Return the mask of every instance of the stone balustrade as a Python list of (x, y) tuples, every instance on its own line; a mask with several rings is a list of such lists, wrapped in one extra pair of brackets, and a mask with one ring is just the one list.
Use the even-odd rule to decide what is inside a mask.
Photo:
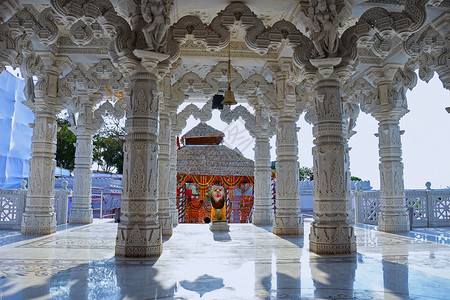
[[(0, 206), (1, 210), (0, 215), (0, 229), (20, 230), (22, 222), (22, 216), (25, 210), (25, 204), (27, 196), (27, 180), (22, 180), (20, 189), (0, 189)], [(62, 181), (62, 189), (55, 191), (55, 201), (54, 205), (56, 213), (57, 225), (66, 224), (67, 222), (68, 202), (68, 198), (73, 192), (67, 188), (68, 184), (67, 181)]]
[[(409, 213), (411, 227), (441, 227), (450, 226), (450, 189), (431, 189), (431, 183), (427, 182), (425, 190), (405, 190), (405, 200)], [(378, 221), (380, 213), (380, 191), (363, 191), (358, 188), (352, 192), (355, 210), (355, 222), (370, 225), (378, 225)]]

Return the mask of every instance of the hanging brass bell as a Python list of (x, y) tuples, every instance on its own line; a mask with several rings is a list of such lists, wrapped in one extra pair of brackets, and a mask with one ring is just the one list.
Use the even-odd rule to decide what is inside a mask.
[(223, 105), (233, 105), (237, 104), (237, 100), (236, 102), (234, 95), (234, 92), (230, 90), (226, 90), (225, 93), (224, 98), (221, 103)]

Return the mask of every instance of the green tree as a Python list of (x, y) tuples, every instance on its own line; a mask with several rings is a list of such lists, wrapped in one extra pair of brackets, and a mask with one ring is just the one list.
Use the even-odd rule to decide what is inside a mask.
[(309, 179), (312, 174), (313, 176), (313, 169), (308, 167), (300, 167), (299, 170), (299, 180), (302, 181)]
[(123, 145), (125, 141), (125, 132), (124, 128), (117, 123), (112, 125), (104, 127), (98, 134), (94, 136), (93, 142), (94, 146), (93, 153), (93, 160), (101, 167), (103, 171), (110, 173), (115, 172), (119, 174), (123, 174), (123, 159), (124, 155), (123, 150)]
[(362, 179), (358, 177), (354, 176), (351, 176), (351, 181), (362, 181)]
[(75, 143), (77, 139), (76, 135), (69, 129), (70, 125), (69, 121), (67, 119), (59, 118), (58, 117), (57, 122), (59, 129), (57, 133), (57, 143), (56, 158), (57, 166), (72, 171), (75, 166), (75, 152), (76, 148)]

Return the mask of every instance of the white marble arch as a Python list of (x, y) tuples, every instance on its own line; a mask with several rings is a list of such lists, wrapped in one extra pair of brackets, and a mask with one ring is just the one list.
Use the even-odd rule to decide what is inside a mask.
[[(231, 86), (237, 97), (246, 99), (255, 111), (255, 115), (251, 113), (243, 106), (238, 106), (232, 110), (227, 106), (221, 111), (220, 118), (225, 122), (229, 124), (237, 119), (242, 118), (251, 136), (256, 139), (255, 150), (255, 205), (253, 221), (256, 224), (272, 224), (273, 214), (271, 206), (271, 199), (270, 182), (271, 178), (270, 159), (270, 150), (269, 139), (276, 133), (276, 123), (274, 118), (269, 115), (269, 110), (265, 103), (270, 101), (270, 97), (276, 93), (272, 84), (267, 82), (265, 78), (258, 74), (254, 74), (244, 80), (237, 70), (232, 67), (232, 79)], [(203, 79), (198, 74), (191, 72), (185, 73), (172, 87), (171, 92), (172, 96), (171, 100), (175, 103), (180, 103), (187, 97), (184, 93), (191, 92), (199, 93), (209, 98), (220, 90), (226, 89), (227, 62), (220, 62), (213, 66)], [(172, 124), (173, 142), (186, 125), (186, 121), (191, 115), (203, 122), (210, 120), (212, 116), (212, 108), (210, 100), (201, 109), (193, 104), (188, 105), (180, 113), (173, 115)], [(175, 152), (172, 161), (176, 164)], [(171, 175), (176, 177), (176, 171)], [(172, 198), (172, 202), (177, 200)]]
[(112, 64), (110, 60), (103, 60), (93, 65), (87, 70), (80, 63), (68, 74), (63, 79), (68, 85), (70, 92), (67, 94), (73, 99), (68, 108), (71, 122), (71, 129), (77, 136), (74, 176), (74, 184), (71, 209), (69, 213), (69, 223), (74, 224), (83, 224), (92, 223), (93, 219), (91, 202), (92, 182), (92, 173), (91, 169), (92, 165), (93, 137), (101, 128), (104, 123), (104, 116), (107, 114), (117, 119), (123, 118), (125, 114), (125, 101), (118, 99), (116, 103), (112, 103), (108, 100), (107, 88), (111, 91), (116, 93), (127, 89), (128, 81)]

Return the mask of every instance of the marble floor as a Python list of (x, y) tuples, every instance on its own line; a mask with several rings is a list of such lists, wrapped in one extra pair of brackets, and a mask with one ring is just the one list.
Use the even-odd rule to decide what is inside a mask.
[(390, 234), (377, 232), (374, 226), (356, 226), (358, 252), (352, 255), (332, 256), (319, 256), (309, 252), (308, 238), (311, 219), (305, 219), (305, 236), (293, 237), (281, 237), (273, 235), (270, 227), (262, 227), (249, 224), (231, 224), (230, 232), (212, 233), (205, 224), (184, 224), (176, 226), (172, 237), (164, 239), (164, 250), (161, 257), (153, 259), (127, 259), (114, 257), (114, 248), (117, 225), (109, 220), (95, 220), (94, 224), (77, 226), (59, 226), (57, 233), (49, 236), (24, 236), (15, 231), (0, 231), (0, 299), (265, 299), (450, 299), (450, 228), (422, 229), (403, 234)]

